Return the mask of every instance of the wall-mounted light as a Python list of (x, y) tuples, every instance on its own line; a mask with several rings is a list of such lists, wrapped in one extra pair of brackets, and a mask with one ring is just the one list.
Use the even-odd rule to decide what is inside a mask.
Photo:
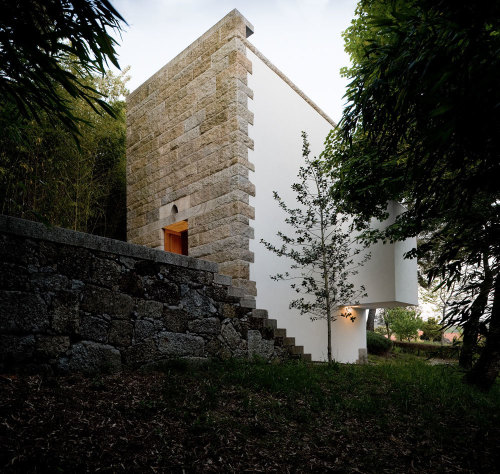
[(353, 322), (355, 321), (356, 317), (353, 312), (351, 306), (345, 306), (341, 311), (341, 316), (342, 316), (347, 319), (348, 318)]

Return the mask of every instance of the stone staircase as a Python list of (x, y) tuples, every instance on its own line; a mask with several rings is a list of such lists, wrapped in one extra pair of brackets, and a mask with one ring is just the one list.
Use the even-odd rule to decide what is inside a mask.
[(300, 345), (295, 345), (295, 337), (287, 337), (287, 330), (284, 328), (277, 328), (277, 319), (270, 319), (268, 316), (268, 311), (261, 309), (252, 309), (251, 314), (249, 318), (251, 327), (260, 330), (264, 338), (269, 339), (273, 338), (275, 347), (281, 347), (286, 351), (290, 359), (297, 359), (310, 362), (312, 360), (311, 355), (304, 353), (304, 347)]
[(288, 337), (286, 328), (277, 328), (277, 319), (269, 319), (268, 311), (264, 309), (256, 309), (256, 304), (254, 299), (246, 297), (240, 299), (240, 305), (243, 310), (248, 310), (246, 314), (249, 324), (248, 329), (259, 330), (264, 340), (273, 340), (275, 349), (279, 352), (284, 353), (286, 358), (311, 362), (312, 358), (311, 354), (304, 353), (304, 347), (300, 345), (295, 345), (295, 337)]
[(248, 331), (252, 330), (257, 331), (261, 334), (263, 341), (267, 344), (272, 340), (275, 354), (279, 354), (284, 359), (293, 359), (311, 362), (312, 358), (311, 354), (304, 353), (304, 347), (295, 344), (295, 338), (287, 336), (287, 330), (284, 328), (277, 328), (277, 319), (270, 319), (267, 310), (263, 309), (257, 309), (256, 304), (255, 297), (247, 295), (245, 289), (232, 285), (232, 277), (220, 274), (214, 275), (214, 282), (226, 286), (227, 300), (240, 306), (234, 315), (240, 319), (245, 327), (246, 336), (248, 336)]

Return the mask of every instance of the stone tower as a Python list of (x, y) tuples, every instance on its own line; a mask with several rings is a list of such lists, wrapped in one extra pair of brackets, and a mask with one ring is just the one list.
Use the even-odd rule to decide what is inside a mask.
[[(255, 194), (255, 188), (249, 179), (249, 172), (253, 167), (248, 158), (248, 150), (253, 148), (253, 142), (248, 135), (248, 126), (253, 123), (253, 115), (248, 109), (248, 99), (253, 97), (247, 79), (253, 68), (246, 56), (245, 40), (253, 31), (253, 27), (237, 10), (233, 10), (138, 88), (127, 98), (127, 203), (128, 241), (155, 248), (165, 248), (167, 231), (174, 235), (187, 229), (187, 252), (191, 256), (217, 262), (221, 272), (232, 277), (234, 285), (243, 288), (247, 295), (256, 295), (255, 283), (250, 280), (249, 266), (254, 257), (249, 248), (249, 241), (254, 235), (249, 221), (254, 218), (254, 209), (249, 204), (249, 197)], [(171, 225), (183, 222), (182, 229)]]

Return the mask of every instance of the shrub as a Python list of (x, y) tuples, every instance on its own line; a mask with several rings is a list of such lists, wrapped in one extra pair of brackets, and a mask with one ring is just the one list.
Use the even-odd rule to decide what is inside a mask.
[(440, 341), (442, 337), (443, 330), (441, 326), (438, 322), (436, 318), (432, 317), (422, 323), (421, 328), (423, 332), (420, 338), (423, 340)]
[(446, 359), (457, 359), (460, 351), (460, 344), (446, 345), (416, 343), (401, 342), (400, 341), (394, 341), (393, 346), (402, 352), (419, 356), (424, 356), (428, 358), (434, 358), (434, 357)]
[(392, 342), (388, 339), (381, 335), (371, 331), (367, 331), (367, 349), (369, 354), (382, 355), (386, 353), (390, 350), (392, 346)]

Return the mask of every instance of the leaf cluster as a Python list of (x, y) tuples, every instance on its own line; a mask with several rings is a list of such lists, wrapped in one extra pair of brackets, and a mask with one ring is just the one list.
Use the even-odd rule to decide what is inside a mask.
[(60, 89), (59, 94), (71, 104), (72, 111), (81, 119), (77, 126), (80, 144), (75, 143), (72, 133), (60, 123), (53, 123), (44, 110), (38, 108), (39, 121), (25, 119), (11, 103), (0, 104), (0, 126), (4, 132), (0, 139), (0, 213), (41, 221), (85, 232), (95, 233), (125, 240), (125, 143), (126, 133), (125, 104), (122, 96), (127, 93), (125, 84), (128, 79), (126, 68), (120, 76), (109, 72), (104, 76), (88, 76), (81, 80), (87, 85), (107, 95), (107, 104), (113, 109), (115, 117), (98, 113), (83, 99), (74, 99)]
[(354, 64), (348, 73), (351, 80), (346, 95), (348, 102), (338, 132), (331, 132), (324, 157), (333, 169), (339, 166), (341, 177), (333, 186), (333, 195), (345, 209), (357, 215), (361, 221), (374, 217), (384, 217), (386, 203), (391, 200), (403, 202), (408, 209), (384, 233), (366, 234), (371, 239), (403, 240), (423, 233), (429, 238), (411, 256), (435, 252), (433, 277), (440, 272), (459, 273), (462, 262), (479, 263), (483, 253), (498, 256), (500, 237), (499, 137), (500, 117), (498, 110), (500, 95), (497, 80), (500, 70), (500, 7), (498, 2), (451, 2), (444, 0), (405, 1), (363, 0), (358, 4), (358, 17), (346, 36), (346, 45)]
[[(112, 31), (120, 32), (124, 20), (108, 0), (27, 0), (19, 1), (1, 0), (0, 33), (0, 97), (2, 101), (14, 104), (23, 118), (42, 119), (41, 111), (51, 122), (61, 121), (76, 137), (78, 133), (77, 123), (83, 119), (73, 111), (71, 99), (82, 99), (96, 112), (106, 112), (114, 117), (115, 111), (103, 98), (97, 89), (84, 80), (87, 75), (104, 74), (109, 63), (119, 68), (115, 49), (116, 41), (111, 35)], [(62, 88), (66, 95), (60, 94)]]

